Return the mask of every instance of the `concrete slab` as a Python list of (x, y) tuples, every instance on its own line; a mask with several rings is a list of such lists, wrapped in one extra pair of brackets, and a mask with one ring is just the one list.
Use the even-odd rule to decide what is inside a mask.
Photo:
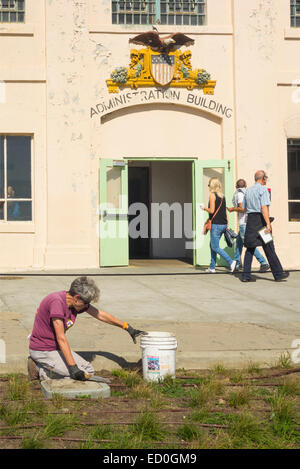
[(110, 387), (105, 383), (99, 383), (87, 381), (76, 381), (72, 379), (68, 378), (62, 379), (49, 379), (41, 381), (41, 387), (43, 394), (46, 398), (51, 398), (55, 395), (60, 395), (69, 398), (73, 398), (83, 396), (88, 396), (91, 398), (107, 398), (111, 396)]
[[(299, 298), (300, 272), (292, 272), (287, 282), (278, 283), (274, 281), (271, 273), (260, 274), (254, 271), (255, 283), (241, 283), (239, 274), (230, 276), (224, 268), (218, 268), (216, 274), (207, 274), (185, 263), (152, 263), (150, 267), (141, 262), (134, 267), (98, 269), (77, 272), (73, 271), (33, 273), (20, 273), (14, 278), (0, 275), (0, 331), (0, 337), (6, 344), (6, 363), (0, 363), (0, 372), (26, 372), (26, 359), (28, 355), (28, 335), (31, 331), (36, 309), (43, 298), (51, 292), (68, 289), (72, 280), (82, 274), (91, 275), (100, 287), (101, 295), (98, 307), (142, 330), (155, 330), (175, 333), (178, 344), (176, 359), (176, 368), (206, 368), (215, 363), (222, 363), (226, 366), (243, 366), (251, 361), (267, 366), (272, 365), (282, 353), (294, 353), (293, 342), (300, 337), (300, 307)], [(122, 330), (97, 321), (88, 315), (83, 313), (69, 331), (67, 336), (72, 348), (92, 363), (96, 370), (141, 366), (142, 353), (139, 344), (135, 345), (128, 334)]]

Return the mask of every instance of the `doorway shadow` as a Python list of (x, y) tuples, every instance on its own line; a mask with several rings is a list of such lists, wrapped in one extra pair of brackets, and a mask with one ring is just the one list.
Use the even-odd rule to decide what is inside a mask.
[(101, 351), (76, 351), (81, 357), (89, 362), (93, 362), (97, 355), (105, 358), (115, 363), (121, 367), (122, 369), (133, 370), (142, 370), (142, 359), (140, 359), (136, 362), (129, 362), (123, 357), (109, 352)]

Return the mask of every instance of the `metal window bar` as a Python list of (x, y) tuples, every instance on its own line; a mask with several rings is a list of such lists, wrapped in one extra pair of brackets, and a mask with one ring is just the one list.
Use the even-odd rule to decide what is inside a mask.
[(187, 25), (194, 26), (206, 24), (206, 0), (134, 0), (130, 1), (122, 0), (112, 0), (112, 24), (137, 25), (159, 24), (170, 25)]
[(154, 24), (156, 21), (155, 12), (155, 8), (156, 0), (135, 0), (131, 1), (119, 0), (112, 0), (112, 23), (115, 24), (138, 25), (147, 24)]
[(17, 23), (25, 21), (25, 0), (0, 0), (0, 23)]
[(165, 25), (192, 26), (197, 26), (206, 24), (206, 0), (160, 0), (161, 12), (161, 24)]
[(300, 27), (300, 0), (290, 0), (291, 18), (291, 27)]

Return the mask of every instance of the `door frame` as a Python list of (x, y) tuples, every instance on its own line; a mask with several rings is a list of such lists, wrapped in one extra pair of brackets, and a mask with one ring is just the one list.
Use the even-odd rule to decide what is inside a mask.
[[(134, 161), (158, 162), (191, 162), (192, 164), (192, 181), (193, 179), (194, 169), (194, 165), (193, 163), (198, 160), (197, 157), (144, 157), (124, 157), (124, 158), (127, 162)], [(152, 243), (150, 239), (150, 257), (151, 259), (152, 251)], [(192, 203), (194, 207), (194, 192), (192, 189), (193, 197)], [(149, 232), (151, 229), (151, 219), (149, 222)], [(150, 174), (150, 183), (151, 185), (152, 176), (151, 171)]]
[[(129, 249), (128, 244), (128, 171), (128, 164), (124, 159), (100, 158), (99, 163), (99, 192), (100, 206), (99, 213), (99, 249), (100, 267), (121, 266), (128, 266), (128, 253)], [(117, 208), (110, 206), (107, 200), (107, 168), (117, 167), (121, 167), (121, 188), (120, 193), (122, 206)], [(115, 237), (104, 235), (110, 232), (110, 228), (112, 228), (111, 232), (115, 234)], [(120, 232), (124, 236), (117, 236)]]
[[(202, 236), (203, 218), (204, 211), (199, 218), (199, 206), (197, 209), (197, 204), (204, 202), (203, 192), (204, 188), (202, 183), (203, 179), (203, 168), (217, 168), (224, 167), (225, 173), (225, 198), (229, 193), (229, 189), (232, 192), (234, 185), (234, 159), (223, 159), (201, 160), (196, 157), (157, 157), (124, 157), (117, 160), (112, 159), (100, 158), (99, 171), (103, 170), (105, 163), (100, 161), (121, 161), (125, 162), (126, 174), (126, 181), (122, 181), (122, 186), (125, 191), (125, 200), (127, 198), (127, 206), (120, 209), (111, 209), (111, 213), (117, 214), (128, 215), (128, 165), (129, 161), (141, 161), (154, 162), (158, 161), (183, 162), (192, 162), (192, 182), (193, 226), (194, 237), (193, 242), (193, 262), (194, 266), (199, 265), (199, 250), (197, 247), (199, 240), (199, 236)], [(112, 265), (129, 265), (129, 237), (128, 239), (126, 252), (127, 260), (127, 264), (123, 260), (121, 264), (110, 264)], [(106, 185), (100, 184), (100, 204), (104, 196), (104, 191), (106, 191)], [(229, 223), (230, 227), (234, 228), (234, 214), (229, 214)], [(107, 261), (103, 264), (100, 257), (100, 267), (110, 265)], [(226, 167), (230, 167), (230, 171), (226, 171)], [(101, 223), (101, 212), (100, 217), (99, 223)], [(209, 245), (205, 248), (209, 250)], [(151, 251), (151, 242), (150, 244), (150, 253)], [(101, 257), (101, 247), (100, 249), (100, 255)], [(101, 244), (101, 236), (100, 241)]]
[[(215, 159), (213, 160), (197, 160), (194, 166), (193, 178), (193, 187), (194, 191), (193, 202), (193, 221), (194, 243), (194, 266), (209, 265), (210, 253), (210, 235), (203, 235), (203, 227), (204, 223), (208, 217), (206, 212), (205, 212), (200, 208), (200, 204), (207, 206), (208, 202), (204, 200), (203, 170), (213, 168), (224, 168), (224, 181), (225, 187), (224, 194), (227, 201), (231, 199), (233, 193), (234, 183), (234, 159), (227, 159), (219, 160)], [(220, 239), (220, 247), (228, 252), (229, 256), (233, 254), (233, 248), (228, 248), (224, 239)], [(234, 213), (228, 213), (229, 226), (233, 229), (235, 228), (234, 219)], [(221, 257), (217, 262), (217, 265), (223, 266), (227, 265)]]

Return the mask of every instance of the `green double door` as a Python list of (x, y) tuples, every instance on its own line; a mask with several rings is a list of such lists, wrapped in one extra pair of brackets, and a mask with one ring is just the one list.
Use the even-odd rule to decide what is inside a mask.
[[(100, 245), (100, 266), (127, 266), (129, 262), (128, 195), (128, 160), (100, 159), (100, 171), (99, 175), (100, 191), (99, 229)], [(193, 261), (194, 265), (208, 265), (210, 261), (209, 235), (202, 235), (203, 226), (208, 214), (202, 210), (200, 206), (203, 202), (206, 207), (209, 199), (208, 182), (211, 177), (218, 177), (224, 189), (227, 205), (231, 206), (232, 195), (234, 190), (233, 169), (233, 160), (208, 160), (204, 161), (191, 158), (191, 164), (193, 191)], [(227, 249), (224, 238), (219, 245), (232, 255), (232, 250)], [(234, 214), (229, 214), (230, 227), (234, 228)], [(224, 259), (218, 259), (218, 265), (225, 265)], [(168, 161), (175, 162), (179, 159), (168, 159)], [(165, 184), (173, 184), (170, 179)]]
[(128, 265), (129, 259), (128, 224), (128, 163), (122, 160), (100, 159), (99, 179), (100, 183), (99, 194), (100, 192), (99, 221), (100, 255), (100, 267), (113, 266), (124, 266)]

